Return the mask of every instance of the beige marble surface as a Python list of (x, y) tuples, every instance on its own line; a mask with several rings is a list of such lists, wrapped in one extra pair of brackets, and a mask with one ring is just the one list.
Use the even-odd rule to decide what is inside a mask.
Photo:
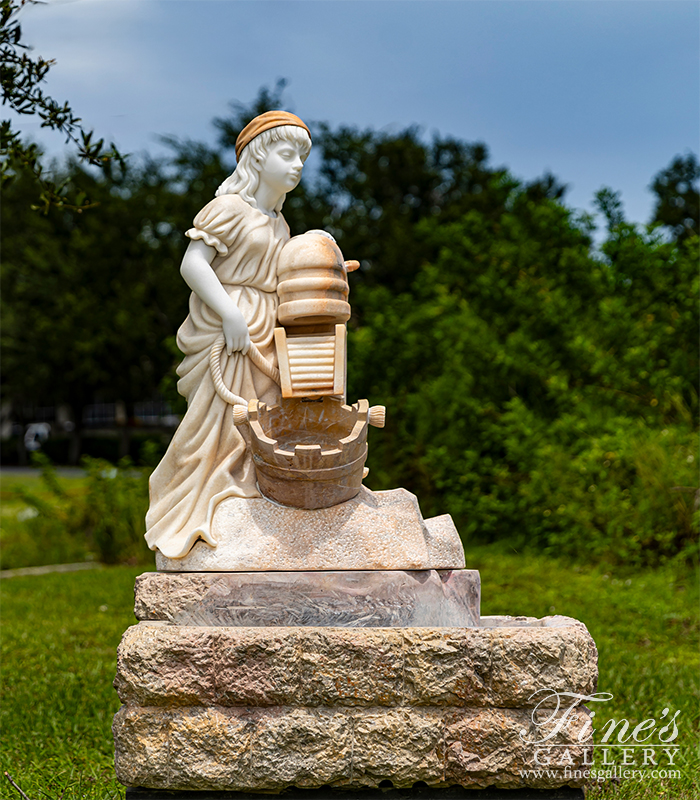
[(144, 573), (135, 580), (135, 613), (138, 620), (160, 620), (188, 626), (239, 626), (254, 627), (277, 626), (330, 627), (477, 627), (480, 623), (480, 576), (477, 570), (430, 570), (410, 571), (396, 570), (332, 571), (325, 570), (310, 572), (295, 571), (253, 572)]
[(359, 495), (348, 501), (329, 508), (308, 510), (280, 506), (266, 499), (229, 498), (221, 501), (214, 515), (212, 531), (218, 544), (215, 548), (202, 541), (197, 542), (189, 553), (181, 558), (168, 558), (161, 553), (156, 554), (157, 570), (165, 572), (224, 572), (336, 570), (407, 570), (460, 569), (465, 566), (464, 552), (458, 533), (448, 514), (424, 521), (416, 497), (402, 488), (375, 493), (363, 487)]

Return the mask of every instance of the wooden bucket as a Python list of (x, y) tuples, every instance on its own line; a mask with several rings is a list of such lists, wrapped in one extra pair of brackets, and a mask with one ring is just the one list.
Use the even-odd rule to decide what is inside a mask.
[(325, 397), (314, 400), (285, 400), (282, 405), (269, 407), (258, 400), (251, 400), (247, 408), (236, 405), (234, 417), (237, 424), (249, 423), (251, 446), (260, 492), (269, 499), (286, 506), (309, 509), (329, 507), (347, 501), (359, 493), (365, 472), (368, 423), (383, 428), (385, 408), (381, 406), (369, 407), (367, 400), (361, 400), (352, 406), (345, 405), (336, 397)]

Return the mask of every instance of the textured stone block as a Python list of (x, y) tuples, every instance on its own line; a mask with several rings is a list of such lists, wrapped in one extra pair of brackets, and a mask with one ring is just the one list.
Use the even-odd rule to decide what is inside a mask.
[[(571, 713), (570, 724), (547, 743), (547, 749), (555, 754), (551, 763), (554, 774), (542, 774), (539, 778), (530, 772), (526, 780), (520, 772), (541, 769), (537, 761), (543, 747), (533, 743), (547, 735), (532, 723), (532, 710), (490, 708), (449, 710), (445, 711), (445, 736), (446, 746), (445, 779), (448, 784), (479, 787), (494, 785), (506, 788), (520, 787), (525, 785), (542, 788), (559, 786), (570, 782), (563, 775), (564, 765), (575, 769), (584, 762), (584, 747), (576, 743), (578, 733), (590, 716), (585, 708), (577, 708)], [(568, 756), (564, 755), (567, 748), (561, 748), (561, 744), (568, 745)]]
[(286, 628), (199, 628), (209, 631), (216, 645), (212, 666), (211, 680), (215, 686), (216, 703), (226, 706), (258, 706), (295, 705), (300, 693), (300, 645), (299, 638), (294, 629)]
[(147, 786), (153, 788), (165, 788), (172, 785), (172, 772), (170, 756), (170, 727), (171, 715), (169, 711), (161, 708), (147, 708), (122, 706), (114, 717), (112, 731), (115, 743), (115, 767), (118, 780), (129, 786)]
[(218, 642), (215, 630), (200, 628), (182, 629), (162, 623), (143, 623), (129, 628), (124, 634), (118, 650), (117, 673), (114, 684), (122, 701), (129, 705), (155, 706), (164, 705), (207, 705), (215, 702), (214, 670), (213, 652)]
[[(427, 531), (426, 539), (428, 550), (434, 563), (441, 565), (450, 565), (459, 563), (465, 567), (465, 561), (459, 562), (459, 549), (461, 545), (461, 540), (453, 520), (449, 514), (443, 514), (423, 521)], [(447, 567), (436, 567), (436, 569), (442, 569)], [(461, 568), (452, 566), (452, 569)]]
[(291, 709), (272, 709), (258, 712), (256, 716), (256, 732), (252, 743), (251, 754), (255, 776), (249, 784), (250, 788), (279, 789), (292, 785), (311, 788), (326, 785), (348, 784), (351, 780), (353, 745), (352, 718), (340, 710), (295, 708)]
[(405, 665), (405, 702), (415, 705), (483, 705), (488, 702), (491, 660), (491, 641), (490, 632), (477, 629), (446, 628), (442, 629), (403, 629)]
[(480, 579), (477, 570), (364, 571), (213, 573), (174, 574), (170, 573), (145, 573), (137, 578), (135, 593), (135, 613), (139, 620), (163, 620), (189, 626), (289, 626), (376, 627), (470, 627), (479, 625)]
[(388, 706), (400, 704), (403, 699), (404, 663), (401, 632), (391, 629), (321, 629), (307, 631), (300, 638), (300, 659), (301, 682), (298, 696), (307, 706), (342, 706), (347, 705), (370, 706)]
[(169, 788), (199, 790), (204, 789), (223, 790), (233, 785), (248, 785), (257, 768), (252, 756), (251, 745), (256, 729), (255, 721), (251, 720), (251, 713), (245, 709), (224, 709), (217, 707), (190, 708), (187, 713), (174, 713), (170, 715), (169, 753), (168, 758), (171, 771)]
[(561, 618), (545, 618), (562, 624), (550, 626), (544, 625), (511, 627), (507, 626), (489, 629), (491, 657), (489, 695), (489, 702), (496, 705), (525, 707), (537, 705), (542, 697), (541, 690), (571, 691), (571, 686), (576, 685), (578, 693), (589, 694), (595, 691), (597, 680), (597, 650), (585, 626), (572, 619)]
[(179, 708), (168, 712), (155, 707), (132, 709), (122, 707), (115, 717), (113, 728), (116, 748), (115, 767), (118, 779), (125, 785), (178, 790), (264, 790), (275, 791), (291, 785), (312, 787), (350, 783), (352, 764), (352, 719), (348, 715), (329, 709), (273, 708), (263, 710), (210, 708)]
[[(168, 711), (162, 708), (129, 709), (122, 707), (114, 721), (117, 778), (128, 786), (189, 790), (278, 791), (290, 786), (306, 787), (374, 788), (387, 779), (397, 787), (409, 787), (419, 780), (434, 788), (457, 785), (469, 788), (533, 786), (546, 789), (572, 782), (563, 774), (566, 766), (572, 771), (582, 767), (585, 748), (576, 742), (589, 713), (581, 707), (572, 711), (569, 724), (544, 744), (533, 744), (544, 732), (533, 724), (530, 711), (521, 709), (377, 708), (331, 709), (273, 708), (257, 710), (179, 707)], [(520, 770), (539, 769), (537, 759), (548, 760), (547, 769), (524, 778)]]
[(490, 776), (496, 771), (501, 778), (501, 784), (519, 783), (519, 770), (527, 767), (532, 749), (527, 747), (520, 737), (521, 731), (530, 729), (529, 713), (523, 710), (481, 709), (464, 709), (447, 713), (445, 722), (446, 752), (446, 779), (454, 783), (488, 785)]
[[(521, 620), (519, 627), (498, 625), (475, 629), (443, 628), (392, 629), (195, 627), (142, 622), (126, 631), (118, 653), (118, 670), (115, 684), (122, 702), (128, 705), (208, 705), (214, 703), (224, 706), (435, 706), (521, 708), (536, 707), (542, 700), (542, 689), (588, 694), (595, 690), (597, 674), (597, 652), (590, 636), (582, 624), (559, 617), (554, 625), (542, 625), (540, 620)], [(542, 705), (552, 705), (556, 700), (551, 696)]]
[(329, 508), (301, 509), (281, 506), (264, 499), (227, 498), (221, 501), (214, 514), (211, 530), (218, 546), (212, 547), (200, 540), (183, 558), (169, 558), (157, 551), (156, 562), (159, 571), (176, 572), (298, 570), (387, 570), (462, 569), (465, 565), (463, 549), (456, 529), (443, 516), (429, 524), (423, 520), (416, 497), (402, 488), (374, 493), (363, 487), (355, 498)]
[(376, 787), (385, 779), (391, 780), (396, 787), (411, 787), (415, 781), (423, 781), (430, 785), (443, 784), (445, 767), (443, 731), (443, 714), (441, 710), (432, 709), (393, 708), (386, 710), (370, 710), (361, 714), (355, 713), (352, 784), (356, 786)]
[(597, 656), (594, 643), (582, 623), (561, 616), (542, 619), (490, 617), (481, 628), (199, 627), (144, 621), (126, 631), (119, 653), (116, 686), (124, 704), (114, 719), (117, 776), (125, 785), (178, 790), (276, 792), (291, 787), (373, 788), (388, 780), (403, 788), (423, 780), (429, 787), (557, 787), (570, 783), (570, 774), (583, 765), (587, 748), (578, 741), (589, 712), (578, 706), (551, 737), (547, 735), (562, 718), (553, 694), (543, 704), (540, 689), (586, 694), (595, 690)]

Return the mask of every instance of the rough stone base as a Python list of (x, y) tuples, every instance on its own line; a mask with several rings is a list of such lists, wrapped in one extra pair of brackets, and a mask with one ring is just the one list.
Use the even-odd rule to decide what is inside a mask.
[(596, 690), (597, 658), (595, 646), (583, 624), (564, 617), (543, 619), (488, 618), (482, 628), (265, 628), (177, 626), (162, 622), (142, 622), (127, 631), (119, 650), (116, 687), (124, 705), (114, 719), (117, 776), (126, 786), (186, 790), (280, 791), (290, 787), (376, 788), (390, 780), (395, 787), (411, 787), (420, 780), (430, 787), (554, 787), (577, 783), (568, 777), (590, 757), (590, 748), (577, 742), (589, 715), (582, 706), (569, 713), (569, 722), (547, 740), (548, 771), (540, 777), (520, 772), (537, 767), (534, 742), (557, 725), (556, 697), (531, 696), (540, 689), (588, 694)]
[[(279, 791), (289, 787), (377, 787), (387, 779), (400, 789), (421, 780), (431, 787), (458, 785), (484, 787), (497, 782), (500, 787), (518, 787), (526, 783), (520, 771), (528, 766), (536, 768), (532, 746), (521, 741), (520, 733), (538, 736), (527, 709), (376, 708), (286, 708), (251, 709), (210, 707), (150, 708), (124, 707), (116, 714), (113, 729), (120, 744), (116, 765), (118, 778), (127, 784), (157, 788)], [(558, 746), (577, 734), (588, 719), (588, 712), (578, 708), (572, 715), (567, 736), (556, 736), (547, 750), (549, 775), (529, 779), (530, 786), (545, 788), (568, 782), (563, 768), (583, 763), (584, 748), (573, 744), (567, 749)]]
[(477, 570), (392, 571), (261, 572), (245, 573), (146, 573), (137, 578), (135, 590), (135, 613), (138, 620), (160, 620), (188, 626), (437, 627), (474, 627), (480, 624), (480, 578)]
[(156, 562), (158, 570), (164, 572), (225, 572), (337, 570), (413, 570), (460, 569), (465, 566), (464, 552), (459, 535), (450, 516), (443, 515), (424, 521), (416, 497), (404, 489), (373, 492), (364, 487), (355, 498), (328, 508), (308, 510), (282, 506), (264, 498), (254, 499), (230, 498), (222, 500), (214, 514), (211, 530), (218, 544), (215, 548), (199, 540), (184, 558), (169, 558), (157, 551)]

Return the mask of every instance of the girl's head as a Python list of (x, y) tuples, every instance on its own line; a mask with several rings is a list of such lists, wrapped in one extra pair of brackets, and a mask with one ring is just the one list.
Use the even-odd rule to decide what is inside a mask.
[[(258, 207), (254, 195), (259, 185), (262, 166), (271, 145), (277, 142), (288, 141), (299, 147), (303, 162), (307, 158), (311, 148), (311, 139), (307, 128), (299, 118), (285, 112), (276, 111), (263, 114), (255, 119), (245, 127), (237, 139), (236, 148), (238, 163), (235, 171), (217, 189), (216, 196), (227, 194), (238, 194), (253, 207)], [(286, 195), (282, 195), (274, 209), (276, 213), (282, 208)]]

